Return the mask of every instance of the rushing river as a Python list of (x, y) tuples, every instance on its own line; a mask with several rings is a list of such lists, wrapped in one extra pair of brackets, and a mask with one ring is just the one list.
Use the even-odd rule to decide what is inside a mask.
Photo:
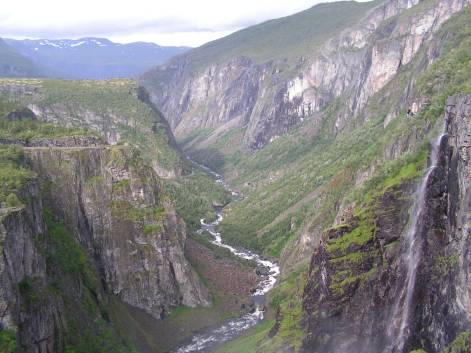
[[(206, 223), (205, 219), (201, 219), (201, 227), (198, 233), (208, 232), (213, 238), (212, 243), (216, 245), (227, 249), (237, 257), (255, 262), (258, 268), (265, 268), (267, 274), (261, 276), (261, 279), (257, 287), (251, 296), (255, 304), (255, 310), (238, 318), (228, 320), (222, 325), (203, 332), (192, 337), (190, 342), (173, 351), (173, 353), (182, 353), (199, 352), (203, 353), (210, 352), (222, 343), (237, 337), (244, 331), (260, 322), (264, 316), (264, 307), (266, 300), (266, 295), (275, 285), (276, 279), (280, 272), (279, 266), (275, 263), (265, 259), (259, 255), (248, 250), (240, 248), (236, 248), (224, 243), (221, 233), (217, 229), (223, 218), (223, 207), (215, 207), (216, 217), (215, 221)], [(198, 165), (214, 177), (216, 181), (232, 194), (233, 199), (237, 200), (240, 196), (237, 192), (233, 191), (229, 187), (224, 181), (223, 177), (204, 166)]]

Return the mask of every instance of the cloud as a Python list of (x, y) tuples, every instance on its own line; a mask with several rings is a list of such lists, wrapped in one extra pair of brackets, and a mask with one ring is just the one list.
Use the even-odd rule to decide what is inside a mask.
[(234, 31), (262, 21), (291, 14), (314, 5), (316, 0), (241, 0), (236, 1), (218, 0), (135, 0), (131, 1), (115, 0), (41, 0), (15, 0), (5, 2), (0, 9), (0, 36), (19, 38), (77, 38), (91, 36), (107, 37), (113, 40), (124, 42), (140, 40), (156, 42), (165, 45), (185, 45), (196, 46), (228, 34)]

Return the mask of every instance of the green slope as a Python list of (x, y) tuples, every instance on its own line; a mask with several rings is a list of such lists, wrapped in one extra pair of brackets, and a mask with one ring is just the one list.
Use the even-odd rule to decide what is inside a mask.
[(260, 62), (269, 60), (285, 58), (298, 58), (305, 54), (309, 54), (328, 39), (357, 22), (370, 9), (380, 2), (374, 1), (360, 3), (353, 1), (341, 1), (339, 2), (319, 4), (309, 9), (287, 17), (272, 20), (250, 27), (218, 40), (209, 43), (190, 52), (188, 56), (191, 60), (192, 65), (198, 66), (212, 62), (224, 62), (235, 56), (246, 56)]
[[(77, 81), (71, 80), (25, 79), (1, 79), (0, 84), (0, 97), (6, 101), (24, 105), (34, 104), (47, 115), (47, 119), (61, 125), (73, 128), (87, 128), (105, 136), (113, 132), (117, 133), (118, 142), (132, 144), (140, 149), (146, 161), (150, 163), (154, 161), (161, 167), (169, 170), (181, 168), (182, 162), (167, 124), (160, 113), (138, 98), (139, 94), (139, 89), (134, 81), (123, 79), (96, 81), (90, 80)], [(10, 93), (6, 87), (20, 87), (24, 94)]]
[[(214, 64), (226, 62), (235, 57), (244, 56), (252, 59), (257, 62), (288, 59), (289, 63), (299, 59), (304, 55), (310, 54), (321, 46), (325, 41), (354, 24), (365, 15), (367, 11), (382, 2), (382, 0), (376, 0), (367, 2), (343, 1), (320, 4), (306, 10), (287, 17), (271, 20), (236, 32), (226, 37), (213, 41), (182, 55), (188, 63), (187, 70), (192, 71), (197, 71)], [(144, 80), (167, 80), (168, 71), (157, 68), (144, 76)]]

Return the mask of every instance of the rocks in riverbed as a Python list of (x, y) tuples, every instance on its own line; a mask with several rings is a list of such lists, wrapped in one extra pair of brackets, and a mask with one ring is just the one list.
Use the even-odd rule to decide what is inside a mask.
[(253, 313), (255, 310), (256, 309), (255, 304), (253, 300), (250, 300), (250, 301), (242, 303), (240, 307), (242, 310), (246, 310), (248, 312)]
[(222, 202), (217, 201), (213, 201), (212, 204), (212, 206), (216, 208), (221, 208), (225, 206), (221, 203)]
[(269, 276), (271, 274), (271, 270), (270, 267), (266, 266), (258, 266), (255, 271), (257, 275), (262, 276)]

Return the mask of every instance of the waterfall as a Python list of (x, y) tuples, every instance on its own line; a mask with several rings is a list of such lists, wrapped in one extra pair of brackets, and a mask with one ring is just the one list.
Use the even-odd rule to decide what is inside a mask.
[(409, 224), (405, 237), (405, 246), (404, 261), (407, 268), (406, 279), (395, 304), (388, 334), (391, 340), (391, 344), (386, 350), (387, 352), (402, 353), (407, 339), (410, 335), (410, 314), (415, 286), (418, 266), (422, 255), (422, 239), (420, 239), (420, 234), (423, 224), (423, 217), (426, 210), (426, 192), (430, 176), (438, 164), (440, 146), (444, 137), (446, 137), (446, 133), (442, 133), (432, 144), (430, 160), (430, 164), (415, 193)]

